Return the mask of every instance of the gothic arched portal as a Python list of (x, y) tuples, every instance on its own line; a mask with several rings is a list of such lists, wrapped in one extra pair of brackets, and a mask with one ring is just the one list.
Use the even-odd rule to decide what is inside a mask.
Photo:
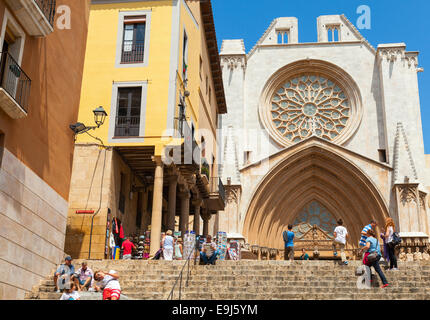
[[(321, 138), (313, 137), (289, 149), (284, 150), (285, 158), (278, 162), (265, 176), (257, 186), (250, 199), (244, 222), (243, 233), (249, 243), (272, 248), (283, 248), (282, 231), (286, 230), (288, 224), (293, 224), (298, 222), (304, 209), (313, 204), (318, 204), (321, 212), (329, 213), (329, 222), (326, 226), (321, 223), (319, 227), (332, 235), (336, 219), (342, 218), (350, 234), (350, 242), (353, 246), (357, 246), (362, 228), (372, 219), (378, 221), (380, 225), (384, 224), (385, 218), (389, 216), (387, 206), (379, 191), (369, 177), (353, 163), (335, 150), (329, 142), (323, 142)], [(314, 216), (315, 222), (318, 217)]]

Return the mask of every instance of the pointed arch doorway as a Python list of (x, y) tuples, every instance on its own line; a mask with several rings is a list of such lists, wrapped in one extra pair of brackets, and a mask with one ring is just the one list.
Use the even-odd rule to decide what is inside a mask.
[(381, 226), (389, 215), (387, 206), (381, 194), (370, 178), (350, 160), (340, 154), (333, 145), (318, 138), (313, 138), (297, 145), (291, 150), (284, 150), (284, 158), (280, 161), (268, 172), (257, 186), (251, 196), (244, 220), (243, 233), (250, 243), (265, 247), (283, 249), (282, 232), (287, 229), (288, 224), (298, 225), (303, 222), (307, 223), (309, 228), (316, 225), (321, 237), (325, 235), (332, 238), (337, 219), (342, 218), (350, 236), (349, 245), (353, 248), (357, 248), (361, 230), (371, 219), (376, 220)]

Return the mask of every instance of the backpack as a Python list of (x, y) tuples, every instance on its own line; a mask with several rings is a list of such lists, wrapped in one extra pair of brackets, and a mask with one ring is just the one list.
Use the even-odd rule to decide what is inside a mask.
[(394, 232), (392, 236), (392, 241), (390, 243), (394, 246), (395, 246), (399, 245), (402, 241), (398, 233), (396, 232)]

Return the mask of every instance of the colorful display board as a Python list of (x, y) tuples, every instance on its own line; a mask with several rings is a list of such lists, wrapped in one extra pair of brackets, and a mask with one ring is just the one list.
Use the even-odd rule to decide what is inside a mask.
[(217, 259), (221, 261), (224, 260), (225, 260), (227, 252), (227, 233), (225, 232), (220, 231), (217, 233), (218, 247), (218, 253), (219, 251), (218, 257)]
[[(196, 241), (196, 235), (194, 231), (187, 231), (184, 236), (183, 243), (183, 258), (184, 260), (189, 258), (189, 257), (194, 248)], [(190, 258), (192, 259), (193, 257), (192, 255)]]
[(240, 260), (241, 258), (241, 252), (240, 245), (239, 241), (235, 240), (231, 240), (229, 244), (228, 255), (229, 253), (229, 258), (232, 260)]

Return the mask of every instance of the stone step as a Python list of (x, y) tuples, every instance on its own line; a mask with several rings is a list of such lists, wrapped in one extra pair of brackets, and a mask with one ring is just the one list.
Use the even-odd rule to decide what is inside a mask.
[[(346, 266), (337, 264), (327, 265), (315, 265), (293, 264), (282, 264), (270, 265), (266, 264), (260, 265), (245, 265), (241, 264), (235, 265), (225, 265), (221, 264), (211, 265), (202, 265), (191, 263), (190, 266), (205, 269), (220, 269), (227, 270), (231, 269), (240, 270), (246, 270), (250, 269), (254, 270), (277, 269), (308, 269), (323, 270), (344, 269), (355, 268), (363, 264), (350, 264)], [(184, 264), (179, 265), (166, 263), (164, 264), (148, 264), (144, 263), (128, 264), (126, 262), (119, 264), (111, 264), (107, 263), (102, 265), (92, 265), (88, 263), (89, 267), (94, 271), (98, 269), (106, 270), (107, 269), (112, 268), (116, 270), (123, 270), (146, 269), (149, 267), (153, 270), (179, 270), (183, 268)], [(399, 269), (417, 270), (430, 271), (430, 265), (406, 265), (402, 266), (399, 266)], [(381, 264), (382, 268), (387, 266)], [(77, 264), (74, 268), (78, 268)], [(188, 269), (188, 266), (184, 267)]]
[[(215, 266), (190, 265), (189, 287), (184, 287), (188, 269), (184, 269), (182, 285), (183, 291), (182, 299), (223, 299), (227, 300), (238, 299), (383, 299), (430, 299), (430, 263), (426, 262), (418, 263), (399, 263), (399, 271), (384, 271), (391, 286), (384, 289), (374, 288), (367, 290), (358, 290), (356, 284), (358, 277), (354, 275), (356, 268), (361, 265), (361, 261), (353, 261), (347, 266), (338, 264), (332, 261), (245, 261), (218, 261)], [(184, 265), (184, 261), (116, 261), (105, 260), (101, 261), (88, 261), (89, 266), (94, 271), (115, 269), (120, 275), (120, 281), (123, 293), (130, 298), (158, 300), (167, 298)], [(52, 273), (30, 292), (26, 293), (26, 299), (47, 299), (58, 300), (62, 294), (55, 291)], [(379, 277), (375, 275), (375, 287), (380, 283)], [(175, 290), (176, 297), (179, 286)], [(75, 266), (79, 265), (75, 259)]]
[[(283, 281), (312, 281), (316, 280), (321, 281), (337, 281), (335, 280), (344, 281), (355, 281), (359, 278), (353, 274), (350, 274), (346, 276), (341, 276), (333, 278), (326, 278), (318, 276), (274, 276), (258, 275), (258, 274), (246, 276), (238, 275), (207, 275), (200, 274), (196, 275), (191, 275), (189, 279), (197, 280), (216, 281), (220, 281), (224, 282), (231, 281), (276, 281), (274, 282)], [(137, 275), (130, 275), (128, 276), (124, 276), (120, 278), (120, 282), (130, 280), (145, 280), (156, 279), (164, 281), (175, 281), (179, 277), (176, 275), (162, 275), (158, 277), (145, 277)], [(417, 276), (411, 277), (398, 277), (387, 275), (386, 276), (389, 281), (404, 281), (409, 282), (413, 281), (418, 282), (430, 283), (430, 278)], [(183, 279), (188, 278), (184, 274)]]
[[(284, 272), (271, 270), (265, 271), (242, 272), (232, 271), (227, 271), (221, 270), (217, 271), (211, 270), (210, 271), (194, 269), (190, 271), (190, 275), (197, 275), (201, 274), (213, 276), (251, 276), (255, 275), (266, 276), (291, 277), (298, 276), (315, 276), (322, 277), (345, 276), (350, 276), (355, 274), (355, 270), (347, 270), (327, 272), (328, 271), (320, 271), (318, 272), (310, 270), (290, 271), (286, 271)], [(160, 276), (179, 276), (180, 272), (169, 272), (163, 271), (159, 272), (149, 271), (144, 272), (138, 271), (126, 271), (122, 272), (118, 271), (119, 277), (132, 276), (150, 277), (149, 278)], [(386, 271), (383, 273), (389, 276), (397, 277), (404, 276), (409, 277), (418, 276), (421, 278), (430, 278), (430, 272), (413, 272), (391, 271)], [(184, 271), (182, 275), (186, 275), (188, 271)], [(372, 272), (376, 272), (373, 269)]]
[[(196, 281), (190, 280), (188, 283), (188, 287), (207, 287), (212, 290), (216, 290), (228, 287), (229, 288), (233, 288), (237, 287), (242, 288), (246, 288), (253, 287), (269, 289), (273, 287), (293, 288), (298, 286), (303, 287), (323, 287), (331, 289), (334, 288), (356, 288), (356, 281), (342, 282), (317, 282), (313, 283), (305, 282), (275, 282), (271, 283), (263, 282), (225, 282), (227, 283), (219, 282), (209, 283), (205, 281)], [(151, 288), (168, 289), (174, 287), (172, 282), (163, 283), (157, 282), (148, 283), (136, 282), (122, 282), (121, 286), (124, 290), (130, 288), (138, 288), (142, 290)], [(392, 288), (429, 288), (429, 283), (412, 282), (412, 283), (390, 281), (389, 283)], [(182, 286), (185, 286), (186, 281), (182, 281)], [(177, 286), (179, 286), (178, 282)]]
[[(215, 293), (181, 293), (181, 300), (419, 300), (430, 299), (430, 295), (403, 293), (398, 293), (376, 292), (367, 291), (362, 293), (326, 293), (320, 294), (310, 293), (288, 293), (266, 294), (244, 293), (246, 294)], [(141, 300), (166, 300), (169, 296), (168, 294), (150, 293), (143, 294), (130, 293), (126, 294), (129, 298)], [(178, 299), (178, 293), (174, 293), (174, 299)]]
[[(264, 294), (276, 294), (284, 292), (299, 294), (309, 293), (307, 294), (319, 293), (323, 294), (328, 293), (358, 293), (363, 290), (356, 287), (341, 287), (328, 289), (327, 287), (301, 287), (300, 286), (287, 288), (283, 287), (228, 287), (219, 287), (215, 288), (209, 287), (190, 287), (182, 288), (182, 292), (189, 294), (190, 293), (222, 293), (234, 295), (247, 293)], [(415, 288), (411, 287), (407, 288), (401, 288), (389, 287), (382, 289), (378, 286), (369, 290), (370, 291), (374, 291), (381, 290), (381, 292), (386, 292), (392, 294), (408, 293), (413, 294), (426, 294), (430, 292), (427, 288)], [(152, 294), (157, 294), (163, 292), (169, 293), (172, 290), (166, 290), (162, 291), (155, 288), (149, 288), (145, 290), (135, 288), (127, 290), (123, 289), (123, 292), (127, 294), (133, 293)], [(177, 287), (176, 291), (179, 291)]]

